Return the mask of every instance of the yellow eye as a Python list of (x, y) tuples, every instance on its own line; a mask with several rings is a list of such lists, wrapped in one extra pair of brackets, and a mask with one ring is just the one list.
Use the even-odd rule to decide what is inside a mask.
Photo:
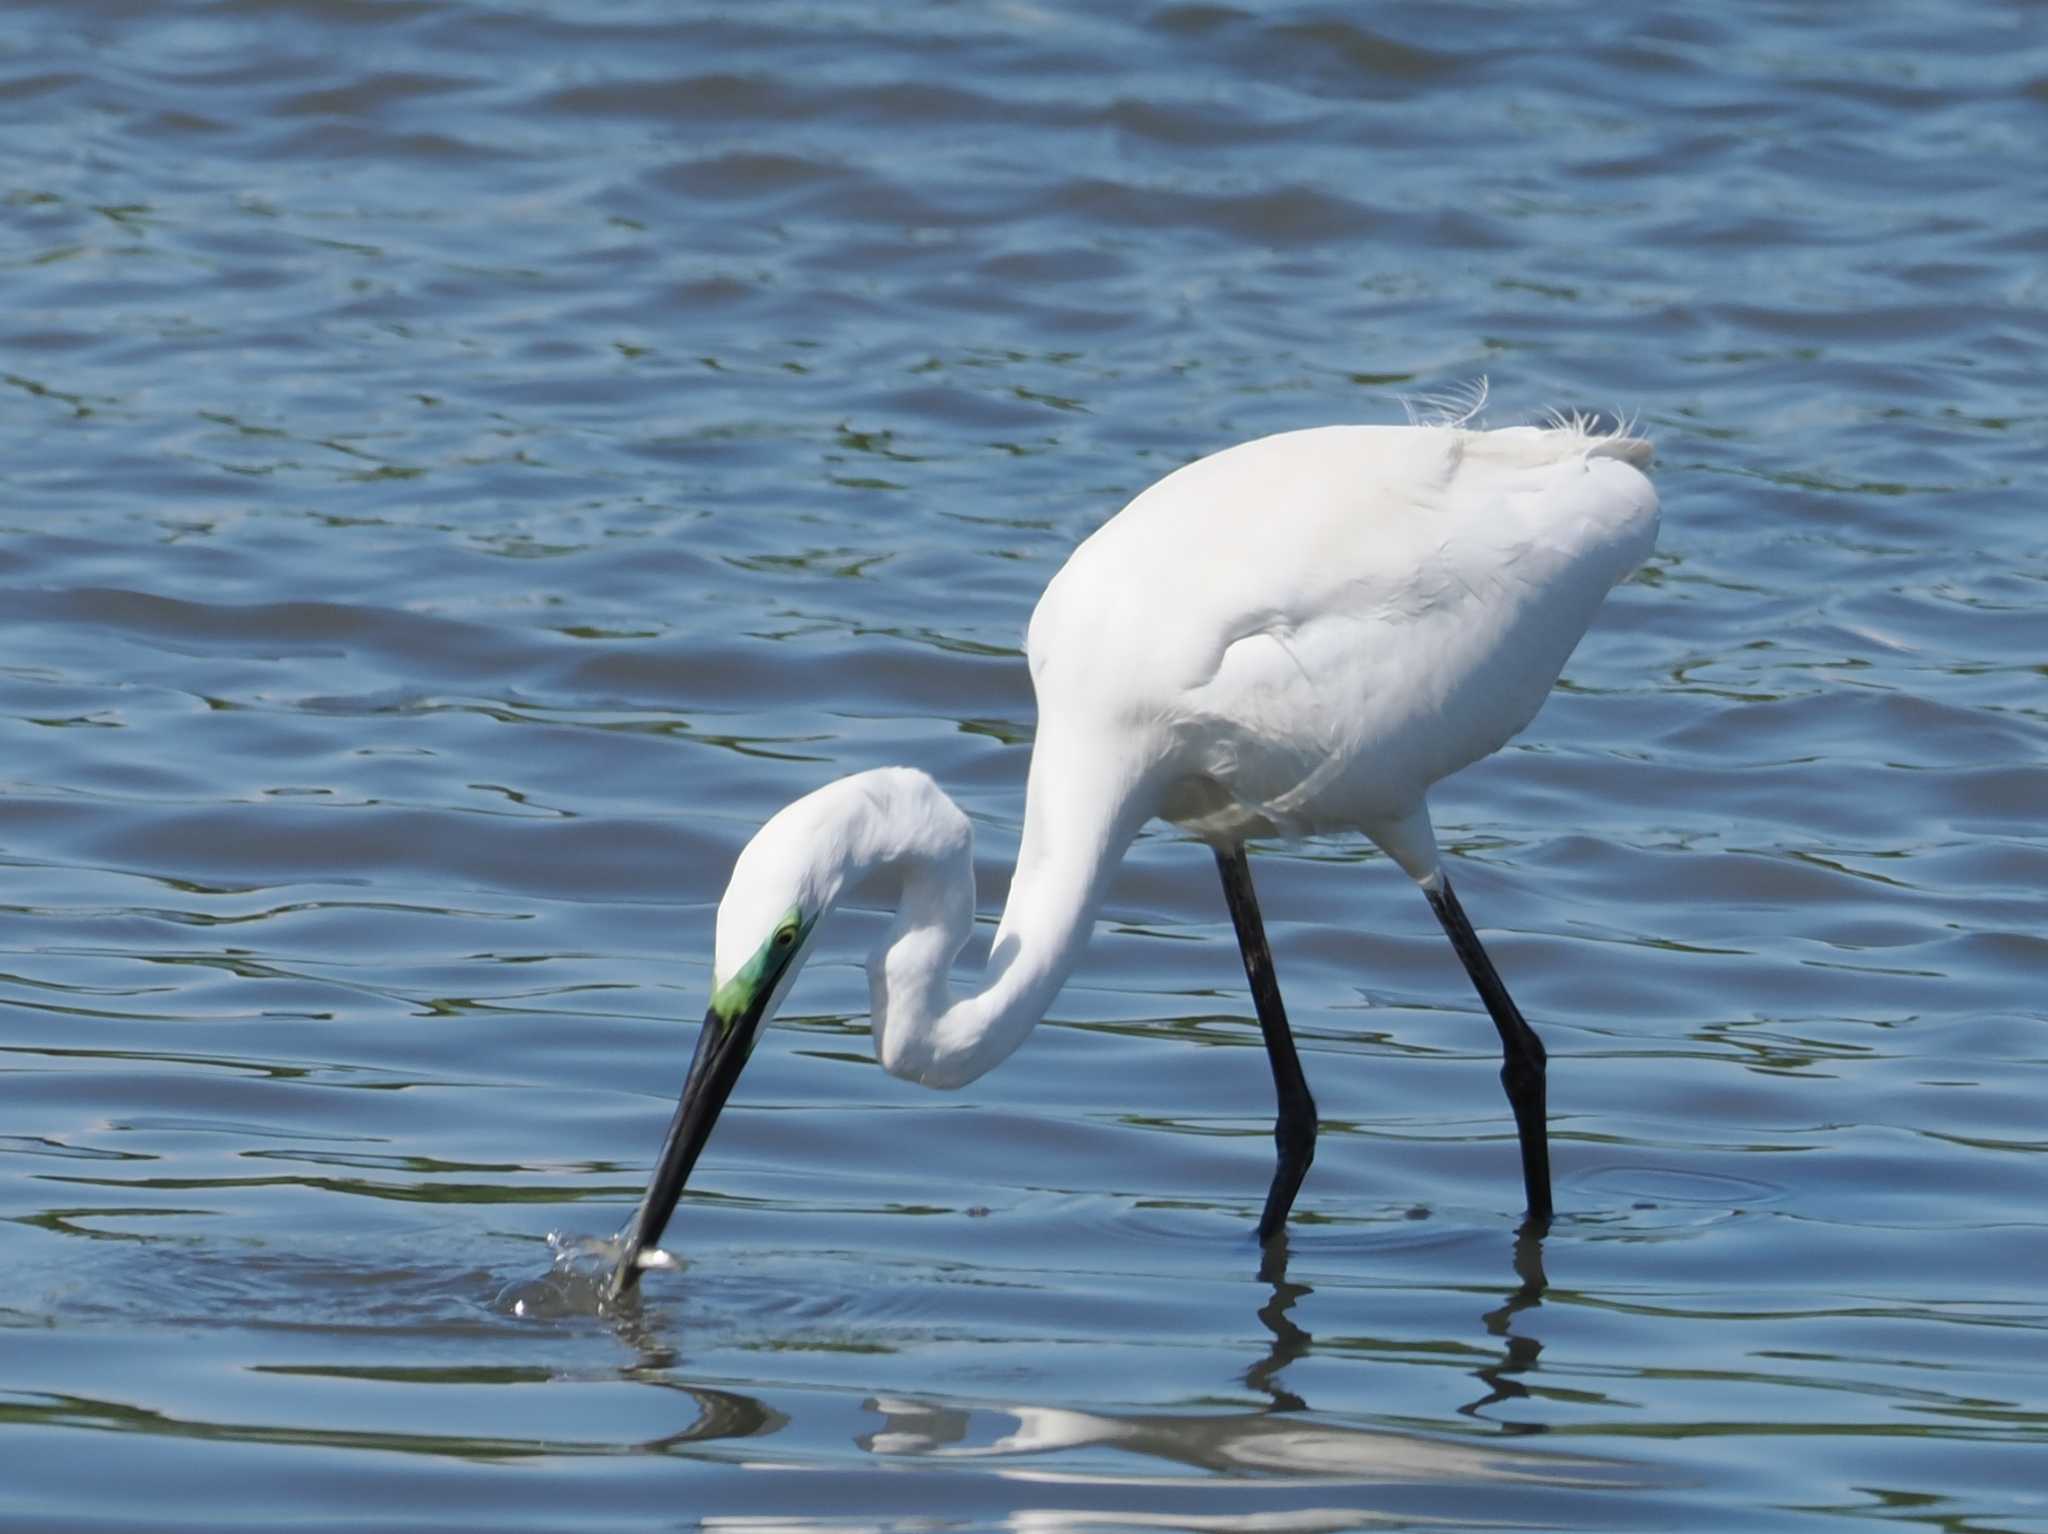
[(772, 940), (775, 947), (779, 949), (788, 948), (795, 940), (797, 935), (795, 927), (783, 927), (776, 932)]

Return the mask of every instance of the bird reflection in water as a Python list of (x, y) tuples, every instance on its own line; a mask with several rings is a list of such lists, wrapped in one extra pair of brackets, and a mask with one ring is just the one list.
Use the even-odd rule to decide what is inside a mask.
[(1274, 1339), (1264, 1357), (1250, 1367), (1243, 1376), (1245, 1385), (1270, 1397), (1276, 1411), (1306, 1411), (1306, 1401), (1280, 1385), (1280, 1376), (1287, 1367), (1310, 1351), (1313, 1337), (1289, 1316), (1297, 1302), (1313, 1292), (1311, 1286), (1287, 1280), (1289, 1245), (1284, 1229), (1264, 1248), (1258, 1279), (1271, 1287), (1271, 1293), (1256, 1315)]
[[(1269, 1291), (1255, 1313), (1272, 1338), (1266, 1352), (1241, 1378), (1271, 1402), (1257, 1409), (1220, 1413), (1086, 1411), (1050, 1406), (975, 1406), (903, 1397), (875, 1397), (864, 1403), (885, 1421), (857, 1441), (872, 1454), (953, 1459), (984, 1459), (1108, 1448), (1217, 1473), (1341, 1477), (1367, 1482), (1433, 1480), (1462, 1483), (1539, 1480), (1557, 1485), (1588, 1484), (1615, 1468), (1592, 1459), (1527, 1454), (1487, 1442), (1450, 1442), (1323, 1419), (1281, 1379), (1288, 1367), (1314, 1350), (1314, 1338), (1293, 1316), (1313, 1286), (1288, 1278), (1288, 1246), (1284, 1234), (1265, 1247), (1258, 1279)], [(1546, 1222), (1525, 1222), (1512, 1248), (1516, 1287), (1480, 1320), (1489, 1334), (1506, 1340), (1505, 1356), (1475, 1371), (1488, 1393), (1460, 1410), (1474, 1416), (1498, 1402), (1530, 1394), (1516, 1376), (1534, 1367), (1541, 1343), (1513, 1333), (1514, 1317), (1539, 1305), (1547, 1285), (1541, 1253)], [(1498, 1424), (1505, 1435), (1543, 1432), (1543, 1424)]]
[[(1539, 1338), (1516, 1334), (1512, 1327), (1518, 1314), (1540, 1307), (1548, 1284), (1543, 1262), (1543, 1242), (1550, 1226), (1547, 1220), (1529, 1219), (1519, 1229), (1511, 1252), (1517, 1284), (1500, 1305), (1484, 1313), (1481, 1320), (1490, 1336), (1502, 1339), (1505, 1351), (1497, 1360), (1473, 1371), (1487, 1389), (1483, 1396), (1457, 1409), (1465, 1416), (1480, 1417), (1500, 1402), (1529, 1398), (1529, 1388), (1516, 1377), (1534, 1370), (1544, 1346)], [(1292, 1317), (1297, 1304), (1315, 1291), (1311, 1285), (1288, 1278), (1289, 1243), (1283, 1231), (1263, 1251), (1258, 1280), (1270, 1288), (1256, 1315), (1272, 1337), (1266, 1354), (1243, 1373), (1244, 1384), (1270, 1398), (1273, 1411), (1302, 1412), (1310, 1409), (1306, 1401), (1282, 1382), (1286, 1368), (1312, 1352), (1314, 1336)], [(1498, 1422), (1503, 1432), (1527, 1435), (1547, 1431), (1542, 1423)]]
[[(1531, 1218), (1520, 1227), (1513, 1248), (1513, 1262), (1520, 1284), (1500, 1305), (1483, 1316), (1488, 1333), (1504, 1340), (1505, 1354), (1501, 1360), (1476, 1370), (1477, 1377), (1489, 1387), (1486, 1395), (1458, 1409), (1463, 1415), (1479, 1417), (1490, 1407), (1505, 1401), (1528, 1399), (1530, 1390), (1518, 1377), (1535, 1369), (1544, 1344), (1536, 1337), (1514, 1334), (1512, 1327), (1518, 1313), (1540, 1307), (1548, 1283), (1543, 1263), (1543, 1242), (1550, 1222)], [(1545, 1424), (1502, 1422), (1498, 1424), (1505, 1433), (1533, 1434), (1547, 1431)]]

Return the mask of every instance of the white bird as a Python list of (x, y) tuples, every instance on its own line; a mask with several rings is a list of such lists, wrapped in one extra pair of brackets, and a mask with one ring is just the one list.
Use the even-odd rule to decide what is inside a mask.
[(868, 962), (876, 1052), (890, 1073), (934, 1087), (961, 1087), (1007, 1058), (1041, 1018), (1082, 953), (1112, 872), (1147, 819), (1169, 820), (1213, 848), (1276, 1081), (1278, 1164), (1257, 1230), (1263, 1242), (1282, 1227), (1313, 1154), (1316, 1114), (1284, 1013), (1246, 859), (1247, 839), (1362, 831), (1421, 886), (1499, 1031), (1531, 1218), (1550, 1216), (1544, 1049), (1513, 1003), (1452, 890), (1436, 845), (1426, 795), (1440, 779), (1493, 752), (1530, 722), (1609, 590), (1649, 556), (1659, 521), (1647, 440), (1562, 418), (1547, 427), (1333, 426), (1263, 437), (1186, 465), (1148, 488), (1076, 549), (1043, 593), (1028, 628), (1027, 653), (1039, 710), (1018, 863), (980, 990), (956, 996), (949, 974), (975, 923), (970, 821), (926, 774), (904, 767), (859, 772), (798, 799), (768, 821), (740, 854), (717, 914), (712, 1002), (646, 1198), (623, 1235), (613, 1294), (662, 1261), (657, 1245), (684, 1184), (760, 1032), (785, 997), (832, 909), (847, 898), (893, 902), (896, 915)]

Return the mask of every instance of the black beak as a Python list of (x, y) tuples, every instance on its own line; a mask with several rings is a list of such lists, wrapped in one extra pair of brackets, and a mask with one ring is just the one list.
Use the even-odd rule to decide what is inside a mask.
[(621, 1254), (607, 1290), (614, 1301), (630, 1291), (639, 1280), (641, 1253), (657, 1246), (695, 1163), (748, 1058), (757, 1019), (747, 1014), (729, 1021), (709, 1010), (670, 1126), (643, 1200), (623, 1237)]

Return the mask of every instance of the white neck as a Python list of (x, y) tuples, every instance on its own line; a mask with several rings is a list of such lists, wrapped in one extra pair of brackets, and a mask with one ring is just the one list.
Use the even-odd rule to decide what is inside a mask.
[(868, 962), (873, 1022), (879, 1060), (892, 1074), (936, 1087), (958, 1087), (977, 1078), (1013, 1053), (1043, 1015), (1086, 947), (1110, 875), (1145, 817), (1131, 785), (1055, 749), (1042, 737), (1034, 751), (1019, 860), (980, 991), (955, 999), (948, 976), (973, 927), (975, 898), (970, 831), (962, 814), (925, 774), (898, 768), (863, 774), (823, 791), (839, 799), (832, 812), (838, 818), (832, 898), (863, 885), (898, 894), (895, 920)]

